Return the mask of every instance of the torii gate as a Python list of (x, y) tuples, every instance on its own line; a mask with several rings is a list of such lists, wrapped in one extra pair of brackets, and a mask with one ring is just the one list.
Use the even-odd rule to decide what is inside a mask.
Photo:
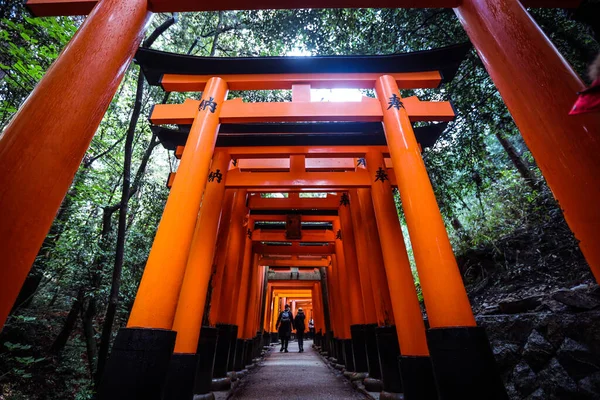
[[(193, 355), (200, 330), (201, 309), (208, 280), (203, 274), (212, 261), (225, 187), (237, 188), (234, 210), (244, 210), (247, 190), (299, 190), (306, 185), (350, 194), (364, 209), (370, 187), (379, 236), (403, 360), (425, 377), (430, 353), (438, 389), (443, 398), (469, 397), (479, 390), (482, 397), (505, 398), (486, 339), (476, 327), (411, 126), (411, 118), (450, 119), (451, 107), (399, 98), (399, 87), (413, 80), (389, 70), (349, 77), (315, 76), (263, 76), (257, 80), (215, 72), (211, 76), (166, 80), (165, 84), (204, 90), (201, 102), (155, 107), (152, 120), (193, 124), (129, 322), (130, 329), (120, 332), (100, 396), (112, 399), (143, 395), (157, 399), (177, 333), (176, 354)], [(0, 321), (4, 321), (95, 131), (141, 39), (152, 11), (196, 11), (218, 9), (248, 9), (248, 5), (232, 0), (204, 6), (192, 0), (28, 0), (28, 5), (38, 15), (91, 14), (3, 133), (0, 143), (0, 205), (4, 213), (0, 228), (4, 267), (0, 272)], [(292, 7), (454, 7), (563, 210), (597, 279), (600, 274), (600, 208), (600, 140), (600, 117), (590, 114), (570, 117), (566, 115), (583, 84), (517, 0), (409, 0), (365, 2), (356, 1), (297, 2)], [(219, 123), (314, 121), (383, 122), (394, 174), (388, 173), (384, 160), (385, 152), (365, 145), (360, 151), (325, 149), (326, 158), (366, 157), (366, 171), (347, 171), (322, 178), (307, 170), (306, 159), (314, 157), (314, 149), (278, 150), (277, 156), (261, 147), (253, 158), (290, 157), (290, 171), (268, 173), (269, 184), (252, 172), (228, 171), (232, 156), (252, 158), (252, 154), (220, 149), (213, 154)], [(396, 241), (401, 235), (390, 190), (392, 178), (399, 187), (416, 258), (431, 328), (428, 332), (418, 329), (421, 317), (403, 247)], [(355, 105), (312, 105), (306, 101), (308, 85), (331, 84), (344, 86), (376, 88), (378, 100), (365, 99), (358, 110)], [(296, 102), (279, 104), (249, 104), (225, 100), (229, 89), (276, 88), (293, 87)], [(532, 0), (522, 2), (530, 6), (577, 6), (578, 0)], [(343, 236), (346, 225), (363, 226), (357, 213), (347, 213), (342, 206), (339, 220)], [(252, 256), (252, 247), (238, 231), (234, 247)], [(275, 1), (254, 2), (250, 8), (279, 8)], [(436, 77), (418, 75), (416, 79), (421, 88)], [(142, 358), (131, 359), (132, 350), (150, 350)], [(468, 375), (480, 378), (475, 386), (466, 381)], [(196, 218), (203, 192), (204, 198), (198, 224)], [(459, 370), (453, 359), (465, 361)], [(183, 239), (173, 245), (175, 236)]]

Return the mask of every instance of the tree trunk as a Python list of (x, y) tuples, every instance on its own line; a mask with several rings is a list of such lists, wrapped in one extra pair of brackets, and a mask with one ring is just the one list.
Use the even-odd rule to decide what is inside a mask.
[(524, 160), (519, 156), (515, 148), (505, 136), (496, 129), (495, 135), (498, 140), (506, 152), (509, 158), (519, 173), (526, 183), (532, 190), (539, 191), (541, 190), (539, 183), (535, 176), (532, 172), (528, 167)]
[(68, 314), (64, 325), (57, 337), (50, 348), (50, 352), (57, 355), (63, 350), (75, 326), (81, 309), (83, 298), (83, 289), (79, 289), (76, 299), (74, 301)]

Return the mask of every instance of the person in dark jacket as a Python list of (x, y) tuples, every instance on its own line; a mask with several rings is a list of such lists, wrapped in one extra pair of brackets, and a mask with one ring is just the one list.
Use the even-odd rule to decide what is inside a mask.
[(281, 347), (280, 352), (288, 352), (288, 345), (291, 334), (291, 332), (294, 327), (293, 315), (290, 308), (286, 303), (284, 311), (280, 312), (277, 320), (276, 327), (278, 329), (279, 337), (281, 341)]
[(304, 313), (302, 308), (299, 308), (296, 316), (294, 319), (294, 324), (296, 331), (296, 336), (298, 340), (299, 350), (299, 352), (303, 352), (303, 340), (305, 329), (305, 321), (306, 317)]

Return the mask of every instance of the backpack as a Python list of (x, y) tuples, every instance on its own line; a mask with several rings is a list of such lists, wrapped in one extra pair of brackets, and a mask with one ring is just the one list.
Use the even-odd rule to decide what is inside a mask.
[(281, 315), (281, 322), (284, 323), (290, 322), (291, 318), (290, 313), (287, 311), (283, 311)]

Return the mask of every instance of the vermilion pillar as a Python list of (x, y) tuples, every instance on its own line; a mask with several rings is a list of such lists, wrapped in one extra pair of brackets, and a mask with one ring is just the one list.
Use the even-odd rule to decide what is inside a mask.
[(378, 319), (377, 308), (375, 303), (369, 268), (370, 264), (370, 258), (367, 244), (367, 240), (360, 211), (356, 189), (349, 191), (349, 207), (352, 223), (352, 228), (354, 235), (360, 280), (366, 323), (377, 323)]
[(203, 192), (209, 179), (209, 171), (219, 126), (219, 113), (228, 91), (227, 84), (221, 78), (211, 78), (203, 93), (203, 101), (215, 101), (215, 107), (200, 107), (192, 125), (175, 179), (161, 219), (128, 322), (128, 328), (119, 331), (99, 391), (100, 399), (116, 399), (138, 397), (158, 399), (175, 342), (175, 331), (171, 330), (197, 219)]
[[(219, 113), (228, 91), (226, 82), (220, 78), (210, 78), (201, 98), (206, 102), (213, 100), (216, 104), (214, 110), (210, 107), (200, 108), (191, 128), (171, 191), (164, 210), (134, 303), (128, 323), (128, 327), (139, 327), (171, 329), (196, 221), (205, 186), (209, 178), (209, 172), (218, 173), (209, 170), (219, 126)], [(219, 181), (219, 176), (211, 175), (211, 179)]]
[(371, 273), (371, 279), (376, 308), (377, 306), (378, 326), (388, 326), (394, 324), (394, 318), (386, 273), (385, 269), (380, 240), (373, 208), (373, 202), (371, 198), (371, 190), (366, 188), (358, 188), (357, 192), (363, 224), (365, 231), (370, 259), (369, 269)]
[(219, 309), (216, 322), (235, 324), (235, 312), (238, 298), (235, 285), (237, 281), (236, 277), (239, 273), (240, 258), (243, 256), (245, 240), (244, 218), (246, 214), (246, 203), (247, 191), (244, 189), (238, 189), (235, 196), (230, 225), (223, 277), (221, 284), (221, 291), (219, 303)]
[(228, 188), (225, 192), (221, 217), (219, 225), (219, 231), (217, 239), (215, 255), (213, 259), (213, 270), (211, 286), (209, 321), (211, 325), (214, 325), (218, 311), (221, 289), (227, 246), (229, 229), (231, 218), (231, 214), (234, 198), (236, 191)]
[(253, 332), (249, 334), (246, 324), (251, 325), (247, 318), (250, 309), (249, 307), (253, 302), (250, 296), (250, 293), (252, 269), (254, 269), (252, 247), (252, 240), (249, 233), (254, 229), (254, 223), (250, 221), (246, 227), (247, 229), (241, 270), (238, 271), (240, 284), (239, 285), (240, 290), (235, 294), (237, 305), (235, 308), (236, 316), (236, 322), (239, 328), (240, 336), (241, 338), (248, 339), (254, 336)]
[(447, 234), (408, 115), (404, 107), (395, 100), (399, 100), (399, 89), (394, 79), (387, 75), (379, 78), (376, 83), (376, 94), (382, 106), (384, 129), (395, 173), (410, 236), (431, 329), (428, 333), (428, 343), (440, 397), (441, 399), (474, 398), (507, 399), (506, 393), (496, 367), (493, 355), (484, 330), (476, 327), (475, 321)]
[(504, 100), (524, 139), (560, 205), (567, 222), (580, 243), (580, 247), (597, 281), (600, 280), (600, 179), (600, 114), (596, 113), (572, 116), (568, 114), (584, 84), (527, 12), (518, 0), (463, 0), (455, 12), (477, 50), (481, 59)]
[(401, 351), (400, 371), (402, 377), (404, 397), (408, 400), (414, 400), (437, 399), (437, 395), (427, 343), (423, 318), (405, 245), (391, 186), (389, 180), (383, 180), (375, 181), (376, 172), (381, 168), (385, 170), (384, 156), (378, 152), (368, 152), (366, 156), (366, 162), (369, 173), (373, 178), (371, 193), (375, 216), (380, 239), (385, 268), (392, 304), (399, 344)]
[[(231, 160), (227, 153), (219, 151), (214, 154), (211, 171), (221, 171), (224, 177), (221, 181), (214, 179), (208, 182), (202, 201), (202, 205), (196, 226), (182, 286), (178, 302), (172, 329), (177, 332), (174, 353), (170, 361), (167, 383), (164, 393), (165, 398), (192, 397), (198, 359), (197, 353), (205, 306), (207, 291), (211, 274), (221, 210), (225, 189), (224, 179)], [(204, 353), (204, 357), (210, 356)]]
[(0, 137), (0, 207), (2, 214), (0, 221), (0, 252), (3, 258), (0, 270), (0, 329), (2, 328), (15, 300), (93, 136), (141, 41), (150, 16), (146, 0), (104, 0), (94, 8), (73, 38), (30, 95)]

